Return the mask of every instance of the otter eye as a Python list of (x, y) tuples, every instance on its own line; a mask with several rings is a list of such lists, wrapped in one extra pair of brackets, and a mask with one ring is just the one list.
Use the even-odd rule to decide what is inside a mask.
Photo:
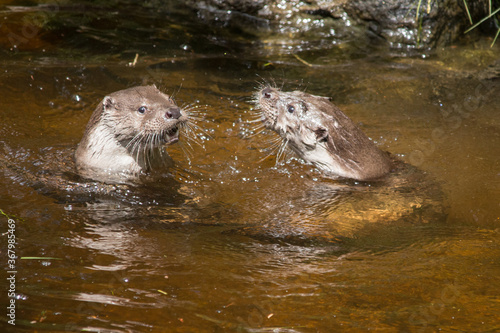
[(287, 110), (289, 113), (293, 113), (295, 111), (295, 107), (292, 105), (288, 105)]
[(139, 112), (137, 113), (144, 114), (147, 110), (148, 109), (144, 106), (140, 106), (142, 107), (139, 107), (137, 111)]

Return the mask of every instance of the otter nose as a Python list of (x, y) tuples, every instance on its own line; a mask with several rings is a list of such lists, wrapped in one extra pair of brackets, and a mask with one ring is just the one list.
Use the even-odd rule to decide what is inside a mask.
[(272, 91), (271, 87), (267, 87), (262, 90), (262, 95), (263, 97), (268, 99), (272, 97)]
[(166, 113), (166, 118), (171, 119), (171, 118), (178, 119), (181, 115), (180, 108), (176, 107), (172, 107), (174, 108), (169, 108), (169, 109)]

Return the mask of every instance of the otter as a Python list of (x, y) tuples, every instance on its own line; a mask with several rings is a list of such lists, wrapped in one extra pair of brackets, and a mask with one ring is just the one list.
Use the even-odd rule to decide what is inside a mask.
[(388, 154), (382, 151), (356, 126), (352, 120), (348, 117), (326, 97), (312, 95), (301, 91), (285, 92), (270, 86), (265, 86), (257, 92), (255, 98), (257, 107), (261, 110), (261, 118), (266, 128), (273, 130), (279, 134), (287, 145), (303, 159), (336, 178), (341, 177), (362, 181), (367, 181), (381, 179), (391, 171), (391, 159)]
[(188, 118), (176, 104), (170, 96), (163, 93), (153, 85), (151, 86), (140, 86), (118, 91), (110, 94), (101, 101), (93, 113), (86, 127), (83, 137), (76, 150), (75, 155), (77, 172), (85, 178), (107, 183), (132, 183), (137, 180), (140, 175), (150, 170), (162, 157), (162, 146), (179, 142), (179, 129), (187, 123)]

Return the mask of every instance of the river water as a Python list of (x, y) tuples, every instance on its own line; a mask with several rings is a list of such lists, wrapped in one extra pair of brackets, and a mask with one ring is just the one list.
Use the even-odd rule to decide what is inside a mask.
[[(3, 268), (0, 322), (3, 331), (16, 332), (271, 332), (360, 332), (370, 330), (385, 332), (493, 332), (500, 330), (500, 89), (498, 74), (487, 67), (499, 59), (499, 45), (489, 48), (490, 40), (481, 40), (423, 52), (388, 49), (379, 42), (317, 33), (312, 21), (310, 33), (271, 33), (261, 20), (245, 16), (257, 28), (244, 30), (241, 25), (208, 22), (176, 1), (93, 5), (18, 6), (12, 1), (0, 6), (0, 104), (1, 254)], [(255, 131), (253, 93), (265, 81), (287, 90), (298, 89), (331, 98), (381, 147), (432, 178), (443, 193), (430, 199), (441, 205), (444, 211), (417, 219), (398, 213), (401, 207), (392, 205), (393, 195), (366, 199), (371, 185), (342, 183), (345, 193), (338, 194), (337, 184), (287, 151), (276, 163), (275, 134)], [(84, 192), (75, 182), (72, 155), (95, 106), (107, 93), (142, 84), (155, 84), (164, 92), (173, 95), (179, 105), (192, 105), (198, 128), (186, 138), (166, 149), (176, 164), (147, 186), (117, 188), (104, 195), (91, 189), (100, 185), (89, 181)], [(421, 195), (419, 182), (410, 183), (409, 197)], [(10, 235), (15, 235), (15, 246), (8, 247)], [(5, 308), (15, 303), (14, 311)]]

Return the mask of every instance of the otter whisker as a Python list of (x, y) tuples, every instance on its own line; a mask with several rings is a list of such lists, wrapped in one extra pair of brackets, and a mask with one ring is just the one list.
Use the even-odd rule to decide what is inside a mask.
[(192, 159), (194, 155), (193, 152), (194, 151), (190, 143), (191, 142), (185, 141), (187, 142), (182, 141), (184, 142), (180, 142), (180, 146), (184, 154), (185, 154), (189, 164), (191, 164), (191, 157)]
[(258, 161), (260, 163), (262, 162), (269, 157), (275, 154), (275, 152), (276, 152), (282, 149), (281, 146), (283, 145), (283, 141), (284, 141), (281, 137), (277, 136), (277, 138), (275, 135), (275, 137), (269, 140), (270, 146), (264, 150), (270, 150), (270, 152), (268, 154)]
[(160, 132), (162, 133), (156, 134), (157, 139), (156, 137), (157, 144), (156, 142), (156, 148), (155, 150), (159, 152), (160, 158), (162, 159), (164, 158), (164, 154), (165, 152), (162, 146), (162, 142), (165, 135), (164, 131)]
[(144, 164), (146, 165), (146, 169), (150, 169), (152, 165), (151, 160), (154, 156), (154, 149), (155, 145), (156, 133), (148, 133), (146, 140), (143, 146), (143, 152)]
[(192, 144), (192, 143), (195, 144), (203, 149), (205, 149), (204, 143), (201, 137), (200, 137), (194, 132), (192, 128), (188, 127), (186, 127), (186, 132), (185, 130), (186, 136), (186, 143), (188, 144), (192, 151), (194, 151)]
[(175, 96), (179, 93), (182, 88), (182, 81), (181, 84), (180, 84), (178, 89), (171, 94), (171, 96), (170, 96), (173, 101), (175, 101)]
[(192, 116), (193, 115), (189, 115), (187, 116), (188, 120), (188, 123), (206, 122), (207, 122), (204, 118), (200, 117)]
[(276, 159), (276, 165), (280, 164), (280, 160), (284, 155), (285, 150), (289, 141), (290, 140), (287, 139), (283, 140), (280, 147), (279, 148)]
[(193, 115), (194, 114), (196, 116), (206, 116), (206, 111), (209, 107), (209, 105), (199, 105), (195, 103), (193, 103), (186, 105), (182, 106), (182, 110), (189, 116)]
[(187, 140), (182, 142), (181, 143), (181, 147), (184, 149), (188, 149), (188, 150), (191, 156), (192, 155), (194, 151), (193, 147), (191, 144), (191, 142), (193, 142), (201, 146), (202, 146), (201, 142), (198, 141), (194, 139), (187, 137), (186, 136)]
[(134, 149), (136, 149), (142, 145), (142, 142), (146, 136), (146, 134), (143, 129), (142, 131), (138, 132), (130, 142), (134, 144), (133, 145)]
[(149, 164), (151, 168), (152, 166), (152, 160), (154, 161), (156, 153), (157, 154), (159, 154), (161, 158), (161, 151), (159, 148), (161, 144), (161, 140), (160, 133), (152, 133), (150, 142), (149, 153)]
[[(286, 82), (287, 81), (283, 80), (281, 85), (280, 90), (283, 90), (284, 86), (285, 86)], [(277, 85), (273, 86), (276, 87), (277, 87)]]
[(140, 139), (138, 139), (134, 148), (136, 149), (136, 160), (138, 161), (142, 161), (143, 162), (139, 164), (145, 165), (146, 160), (145, 159), (144, 153), (145, 149), (145, 143), (147, 139), (147, 133), (144, 133)]
[(269, 86), (275, 88), (277, 88), (277, 85), (274, 78), (271, 78), (270, 80), (262, 78), (261, 79), (256, 81), (258, 87), (255, 87), (256, 90), (255, 95), (258, 95), (259, 90), (261, 90)]
[(192, 135), (193, 136), (188, 138), (191, 139), (201, 146), (203, 145), (197, 141), (199, 140), (199, 139), (196, 133), (196, 131), (200, 132), (200, 133), (209, 138), (211, 138), (211, 135), (203, 128), (194, 122), (189, 122), (185, 124), (182, 125), (188, 130), (186, 131), (192, 134)]
[(185, 126), (186, 130), (185, 131), (187, 140), (189, 141), (193, 141), (195, 143), (200, 146), (204, 146), (203, 145), (201, 141), (197, 136), (195, 132), (191, 127), (189, 124)]
[(201, 122), (207, 122), (205, 118), (206, 114), (206, 109), (209, 105), (204, 105), (204, 109), (203, 107), (195, 103), (191, 103), (183, 106), (182, 110), (186, 115), (188, 121), (180, 124), (180, 127), (185, 128), (187, 133), (186, 137), (194, 142), (199, 146), (203, 146), (198, 137), (196, 131), (200, 132), (207, 137), (211, 138), (211, 135), (203, 128), (196, 123)]
[(279, 136), (273, 136), (272, 138), (268, 140), (268, 143), (270, 143), (270, 147), (267, 149), (274, 149), (281, 145), (281, 144), (283, 141), (283, 139)]
[(182, 109), (186, 111), (195, 112), (203, 111), (202, 107), (208, 107), (208, 105), (200, 105), (195, 102), (193, 103), (185, 104), (181, 106)]
[(140, 141), (142, 136), (141, 132), (137, 134), (127, 143), (126, 148), (132, 154), (130, 155), (134, 155), (134, 151), (137, 151), (135, 159), (137, 160), (138, 156), (138, 151), (137, 146), (140, 145)]
[(151, 156), (154, 152), (153, 150), (154, 146), (154, 142), (151, 141), (154, 139), (154, 134), (141, 130), (134, 138), (134, 143), (132, 147), (132, 155), (135, 151), (135, 157), (136, 161), (142, 161), (141, 164), (145, 166), (145, 169), (149, 169), (151, 165), (151, 161), (150, 160)]
[(262, 123), (262, 117), (260, 116), (256, 117), (253, 118), (255, 119), (250, 120), (245, 121), (248, 123)]
[(261, 125), (263, 126), (257, 126), (249, 129), (253, 132), (253, 133), (246, 136), (247, 139), (250, 139), (261, 134), (266, 130), (265, 126)]
[(147, 153), (147, 146), (149, 134), (146, 134), (146, 136), (141, 142), (139, 146), (140, 150), (138, 148), (138, 159), (141, 158), (142, 160), (142, 166), (143, 164), (146, 170), (150, 167), (148, 166)]
[(261, 121), (257, 122), (248, 122), (250, 129), (257, 129), (266, 127), (266, 125)]
[(250, 123), (249, 129), (256, 131), (257, 130), (261, 129), (266, 128), (264, 123), (262, 122), (258, 122), (260, 123)]
[[(199, 126), (196, 122), (197, 121), (191, 121), (184, 124), (182, 125), (185, 126), (191, 126), (195, 128), (207, 136), (210, 137), (209, 133), (207, 133), (205, 129)], [(191, 116), (189, 119), (190, 120), (192, 120)]]
[(143, 135), (143, 131), (140, 131), (130, 139), (126, 146), (126, 148), (129, 148), (139, 140), (141, 139)]
[(189, 119), (193, 118), (201, 120), (204, 120), (206, 116), (206, 109), (210, 106), (206, 105), (198, 105), (194, 103), (192, 103), (182, 107), (182, 109), (188, 117)]

